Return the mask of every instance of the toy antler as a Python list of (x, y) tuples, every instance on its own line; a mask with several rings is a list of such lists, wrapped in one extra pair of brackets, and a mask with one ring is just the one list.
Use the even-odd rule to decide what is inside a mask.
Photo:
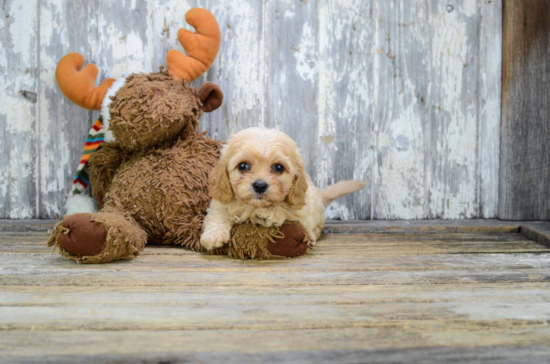
[(91, 110), (100, 110), (102, 102), (108, 90), (116, 79), (111, 78), (104, 80), (97, 88), (95, 84), (98, 72), (98, 68), (94, 64), (89, 64), (80, 70), (84, 62), (84, 57), (78, 53), (70, 53), (63, 57), (58, 63), (55, 76), (60, 89), (66, 97), (74, 103), (84, 108)]
[(221, 33), (217, 22), (215, 18), (209, 11), (199, 8), (193, 8), (186, 13), (186, 22), (196, 29), (196, 34), (183, 28), (178, 31), (178, 39), (184, 48), (187, 55), (182, 54), (176, 50), (170, 50), (167, 54), (167, 68), (171, 72), (173, 77), (177, 79), (183, 79), (188, 82), (191, 82), (208, 70), (215, 59), (218, 52), (221, 40)]

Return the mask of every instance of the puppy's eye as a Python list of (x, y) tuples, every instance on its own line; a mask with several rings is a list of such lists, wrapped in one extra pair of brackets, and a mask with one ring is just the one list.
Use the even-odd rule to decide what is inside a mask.
[(247, 171), (251, 168), (250, 167), (246, 162), (241, 162), (238, 166), (238, 170), (242, 172)]
[(277, 173), (281, 173), (285, 170), (284, 166), (283, 166), (280, 164), (276, 164), (272, 166), (272, 168), (273, 172)]

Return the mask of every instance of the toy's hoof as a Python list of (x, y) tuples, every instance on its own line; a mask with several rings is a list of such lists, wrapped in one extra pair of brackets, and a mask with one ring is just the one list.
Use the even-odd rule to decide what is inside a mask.
[(62, 223), (63, 227), (70, 230), (65, 233), (59, 234), (58, 239), (59, 245), (69, 253), (74, 256), (94, 256), (99, 254), (105, 249), (107, 238), (107, 233), (105, 227), (101, 224), (97, 222), (91, 221), (90, 215), (82, 213), (83, 214), (74, 214), (66, 217)]
[(297, 222), (289, 222), (280, 226), (279, 230), (284, 234), (284, 238), (275, 238), (275, 243), (269, 242), (268, 245), (268, 250), (270, 254), (288, 257), (294, 257), (306, 254), (308, 246), (302, 242), (305, 240), (305, 233), (302, 227)]
[(130, 260), (138, 256), (147, 242), (147, 233), (141, 229), (133, 218), (121, 211), (113, 209), (108, 209), (98, 213), (88, 214), (84, 213), (67, 216), (64, 220), (56, 225), (47, 244), (49, 246), (59, 250), (60, 254), (64, 257), (80, 263), (89, 264), (107, 263), (120, 260)]

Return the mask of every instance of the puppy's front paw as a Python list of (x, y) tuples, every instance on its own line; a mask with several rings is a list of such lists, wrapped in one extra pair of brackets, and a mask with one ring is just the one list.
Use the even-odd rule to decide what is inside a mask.
[(266, 227), (277, 226), (281, 226), (285, 220), (285, 216), (279, 209), (273, 208), (258, 208), (251, 214), (250, 219), (253, 223), (261, 225)]
[(210, 250), (221, 247), (225, 244), (229, 242), (230, 238), (230, 228), (224, 226), (219, 228), (209, 229), (204, 231), (200, 238), (200, 242), (202, 246), (208, 250)]
[(311, 248), (315, 246), (316, 244), (316, 239), (310, 234), (308, 238), (306, 238), (304, 242), (307, 246)]

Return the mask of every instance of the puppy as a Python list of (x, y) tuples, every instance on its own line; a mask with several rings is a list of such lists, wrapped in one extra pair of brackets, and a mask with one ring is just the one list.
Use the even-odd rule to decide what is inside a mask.
[(324, 210), (334, 199), (356, 191), (364, 187), (365, 183), (357, 181), (343, 181), (321, 190), (314, 186), (304, 171), (304, 164), (296, 143), (286, 134), (278, 130), (255, 127), (244, 130), (233, 135), (222, 149), (220, 160), (209, 176), (211, 200), (210, 208), (204, 221), (204, 228), (199, 242), (207, 249), (214, 249), (222, 246), (230, 240), (230, 232), (233, 225), (250, 220), (254, 223), (265, 226), (280, 226), (287, 220), (300, 222), (312, 239), (307, 243), (314, 246), (324, 226)]

